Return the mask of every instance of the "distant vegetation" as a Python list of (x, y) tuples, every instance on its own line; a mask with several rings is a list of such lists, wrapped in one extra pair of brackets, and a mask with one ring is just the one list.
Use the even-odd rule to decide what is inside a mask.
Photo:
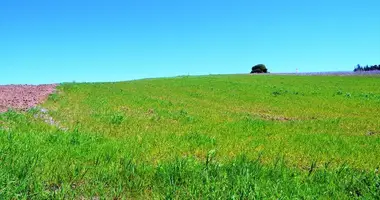
[[(379, 157), (380, 153), (380, 76), (280, 76), (217, 75), (212, 76), (164, 78), (112, 83), (69, 83), (59, 85), (57, 93), (41, 106), (47, 110), (32, 109), (27, 112), (10, 111), (0, 115), (0, 199), (302, 199), (380, 199)], [(53, 124), (45, 123), (45, 114), (55, 119)]]
[(252, 73), (268, 73), (268, 71), (265, 65), (263, 64), (260, 64), (253, 66), (251, 72)]
[(363, 67), (362, 65), (361, 67), (359, 63), (354, 70), (354, 72), (367, 71), (371, 71), (380, 70), (380, 65), (375, 65), (369, 66), (367, 65)]

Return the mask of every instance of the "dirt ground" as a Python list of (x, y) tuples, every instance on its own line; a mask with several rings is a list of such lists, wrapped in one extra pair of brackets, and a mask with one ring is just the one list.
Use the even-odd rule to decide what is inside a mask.
[(49, 95), (55, 91), (56, 85), (54, 84), (49, 84), (47, 85), (3, 85), (5, 86), (0, 85), (0, 113), (5, 112), (10, 108), (21, 110), (26, 110), (39, 104), (46, 100)]

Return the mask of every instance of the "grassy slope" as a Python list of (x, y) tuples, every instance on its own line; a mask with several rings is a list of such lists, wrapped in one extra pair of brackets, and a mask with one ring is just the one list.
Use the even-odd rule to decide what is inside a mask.
[[(50, 111), (50, 115), (70, 130), (64, 133), (32, 117), (34, 111), (24, 114), (11, 112), (1, 115), (3, 124), (11, 130), (0, 129), (0, 147), (4, 164), (0, 169), (1, 196), (8, 197), (16, 194), (33, 196), (33, 192), (46, 197), (53, 195), (86, 196), (179, 197), (189, 196), (197, 197), (209, 195), (240, 198), (246, 195), (252, 197), (348, 197), (352, 196), (379, 197), (380, 182), (377, 174), (372, 172), (379, 167), (380, 143), (380, 77), (292, 76), (255, 76), (235, 75), (231, 76), (180, 77), (165, 79), (151, 79), (117, 83), (91, 84), (62, 84), (58, 95), (53, 95), (45, 105)], [(259, 157), (261, 161), (251, 162)]]

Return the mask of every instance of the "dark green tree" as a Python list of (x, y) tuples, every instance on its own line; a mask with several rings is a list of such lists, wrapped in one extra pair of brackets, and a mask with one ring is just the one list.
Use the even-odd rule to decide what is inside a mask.
[(263, 64), (258, 64), (254, 66), (253, 65), (251, 72), (252, 73), (268, 73), (268, 71), (265, 65)]

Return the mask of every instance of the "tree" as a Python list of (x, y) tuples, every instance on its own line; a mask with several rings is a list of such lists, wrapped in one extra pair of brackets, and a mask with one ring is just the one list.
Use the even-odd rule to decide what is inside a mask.
[(251, 72), (252, 73), (268, 73), (268, 71), (265, 65), (263, 64), (258, 64), (254, 66), (253, 65)]
[(361, 71), (363, 71), (363, 68), (359, 65), (361, 64), (357, 64), (357, 66), (354, 70), (354, 72)]

